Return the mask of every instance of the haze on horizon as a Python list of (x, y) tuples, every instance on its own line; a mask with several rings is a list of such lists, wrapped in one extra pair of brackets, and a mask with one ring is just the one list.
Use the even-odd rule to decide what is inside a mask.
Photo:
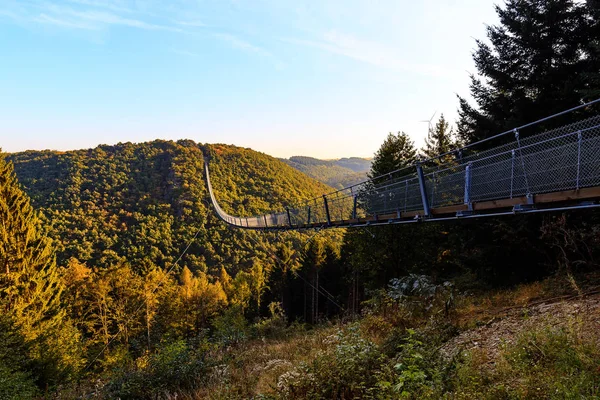
[(205, 143), (224, 143), (247, 147), (278, 157), (303, 155), (326, 159), (354, 156), (371, 157), (389, 133), (404, 130), (421, 146), (428, 127), (423, 121), (443, 112), (450, 121), (456, 120), (457, 94), (468, 96), (469, 72), (476, 72), (471, 56), (476, 38), (485, 39), (485, 25), (497, 22), (492, 0), (444, 0), (363, 2), (359, 1), (220, 1), (96, 0), (30, 1), (6, 0), (0, 4), (0, 46), (3, 56), (0, 66), (0, 147), (8, 152), (36, 149), (64, 150), (95, 147), (100, 144), (186, 138)]

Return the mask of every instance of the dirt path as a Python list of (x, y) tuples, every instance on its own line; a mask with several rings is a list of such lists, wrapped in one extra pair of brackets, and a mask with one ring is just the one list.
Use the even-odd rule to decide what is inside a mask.
[(511, 344), (516, 341), (520, 333), (538, 326), (567, 327), (577, 327), (579, 333), (584, 334), (588, 333), (600, 338), (600, 293), (589, 297), (577, 298), (551, 303), (541, 303), (530, 307), (516, 308), (509, 310), (501, 317), (497, 317), (485, 325), (477, 328), (465, 331), (450, 340), (441, 348), (441, 352), (444, 357), (449, 359), (460, 352), (480, 349), (485, 355), (489, 361), (490, 367), (494, 366), (504, 343)]

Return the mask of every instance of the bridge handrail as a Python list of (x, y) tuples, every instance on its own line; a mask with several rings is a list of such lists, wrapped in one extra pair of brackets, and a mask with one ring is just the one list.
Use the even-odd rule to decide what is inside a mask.
[[(311, 226), (314, 220), (332, 225), (332, 212), (343, 221), (350, 211), (356, 220), (358, 208), (365, 209), (375, 215), (391, 210), (389, 203), (394, 203), (399, 217), (401, 207), (404, 212), (421, 209), (424, 218), (431, 218), (430, 209), (441, 204), (456, 204), (461, 195), (466, 204), (478, 196), (477, 189), (471, 193), (471, 187), (486, 191), (482, 198), (490, 198), (495, 193), (509, 193), (507, 188), (501, 189), (492, 186), (506, 184), (508, 177), (489, 179), (493, 174), (510, 172), (510, 197), (525, 190), (529, 197), (531, 190), (529, 179), (539, 177), (540, 172), (527, 171), (525, 157), (528, 163), (548, 163), (559, 156), (551, 156), (557, 149), (547, 149), (543, 147), (553, 141), (565, 151), (574, 151), (571, 147), (577, 144), (577, 190), (580, 186), (581, 163), (585, 172), (591, 167), (582, 160), (582, 146), (591, 146), (600, 154), (600, 146), (596, 149), (596, 136), (587, 139), (590, 143), (582, 142), (582, 135), (597, 135), (600, 130), (600, 115), (522, 139), (519, 131), (599, 102), (598, 99), (552, 115), (434, 157), (419, 160), (415, 163), (399, 169), (299, 203), (282, 211), (250, 217), (235, 217), (226, 213), (217, 202), (210, 180), (208, 163), (204, 163), (209, 193), (218, 215), (226, 222), (239, 227), (257, 229), (285, 229), (294, 227), (294, 221), (301, 221), (295, 225)], [(509, 134), (514, 134), (514, 141), (462, 157), (465, 150)], [(543, 192), (548, 183), (534, 183), (534, 189)], [(558, 187), (571, 187), (560, 182), (554, 177), (547, 176)], [(453, 160), (442, 162), (443, 158), (450, 155), (459, 156)], [(559, 169), (546, 166), (545, 171), (560, 173)], [(404, 194), (404, 206), (400, 207), (397, 203)], [(426, 171), (422, 166), (434, 165)], [(566, 160), (570, 153), (560, 157)], [(444, 198), (443, 203), (436, 195)], [(512, 166), (507, 170), (509, 160)], [(575, 143), (575, 134), (579, 141)], [(517, 189), (512, 185), (520, 185)], [(438, 193), (441, 186), (442, 192)]]

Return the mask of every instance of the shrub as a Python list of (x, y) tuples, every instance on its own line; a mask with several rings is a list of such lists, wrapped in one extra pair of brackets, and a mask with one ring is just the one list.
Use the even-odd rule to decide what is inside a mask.
[(245, 340), (249, 334), (249, 328), (241, 306), (232, 306), (226, 310), (223, 314), (214, 318), (212, 322), (213, 328), (214, 328), (213, 337), (218, 343), (226, 346), (239, 343)]
[(413, 314), (425, 315), (443, 311), (447, 316), (454, 307), (454, 295), (453, 286), (449, 281), (439, 285), (433, 283), (429, 277), (425, 275), (411, 274), (405, 277), (392, 279), (388, 285), (387, 296), (403, 305)]
[(116, 377), (105, 387), (108, 398), (134, 399), (147, 398), (158, 398), (172, 392), (182, 392), (191, 391), (199, 385), (208, 368), (205, 362), (207, 344), (193, 347), (184, 341), (178, 341), (166, 345), (154, 354), (138, 358), (137, 367), (129, 370), (124, 370), (117, 372)]
[(273, 301), (269, 306), (270, 317), (262, 319), (253, 326), (256, 336), (261, 337), (267, 337), (271, 338), (282, 337), (286, 332), (287, 324), (287, 320), (281, 304)]
[(13, 399), (15, 400), (35, 398), (38, 394), (38, 390), (33, 381), (29, 373), (11, 370), (7, 365), (0, 363), (0, 399)]
[(443, 387), (443, 381), (448, 373), (448, 364), (441, 362), (439, 358), (437, 348), (420, 338), (417, 332), (411, 329), (407, 329), (398, 353), (391, 363), (378, 374), (378, 383), (374, 398), (381, 399), (397, 398), (402, 399), (419, 399), (431, 396)]
[(364, 398), (377, 383), (375, 371), (379, 369), (386, 360), (373, 342), (362, 337), (357, 326), (353, 326), (346, 331), (341, 331), (328, 339), (333, 345), (330, 350), (321, 354), (309, 364), (303, 364), (298, 368), (280, 376), (278, 383), (279, 392), (286, 399), (304, 398), (317, 399), (339, 399)]

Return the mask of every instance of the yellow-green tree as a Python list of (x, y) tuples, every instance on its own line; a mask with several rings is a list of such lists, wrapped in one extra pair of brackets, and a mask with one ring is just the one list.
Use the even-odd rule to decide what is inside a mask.
[(183, 330), (183, 334), (188, 336), (199, 333), (201, 329), (206, 328), (210, 320), (221, 310), (228, 304), (227, 295), (219, 281), (215, 282), (210, 282), (207, 274), (201, 271), (197, 272), (196, 276), (185, 266), (181, 272), (180, 281), (180, 317), (181, 319), (180, 326)]
[(61, 305), (61, 294), (64, 288), (61, 272), (57, 266), (51, 241), (44, 234), (41, 218), (31, 205), (28, 197), (21, 189), (11, 164), (0, 158), (0, 311), (22, 335), (28, 347), (28, 356), (33, 360), (33, 364), (38, 381), (43, 384), (55, 383), (73, 373), (81, 366), (81, 359), (78, 354), (79, 335), (67, 319), (65, 310)]

